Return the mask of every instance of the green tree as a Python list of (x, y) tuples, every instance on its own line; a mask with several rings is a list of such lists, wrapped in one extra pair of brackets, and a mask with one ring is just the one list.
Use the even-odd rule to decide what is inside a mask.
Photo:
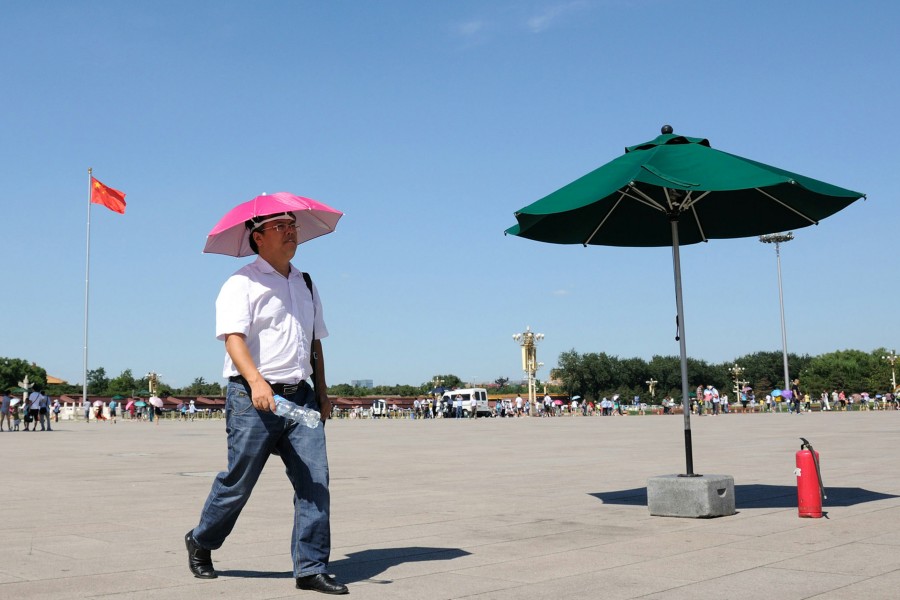
[(18, 358), (5, 358), (0, 358), (0, 390), (4, 390), (18, 386), (19, 382), (23, 381), (27, 374), (29, 382), (39, 386), (45, 386), (47, 379), (46, 371), (34, 363)]
[(102, 395), (106, 393), (109, 384), (109, 380), (103, 367), (87, 371), (87, 393), (93, 395)]
[(140, 389), (132, 373), (132, 369), (126, 369), (118, 376), (108, 381), (103, 393), (110, 396), (115, 395), (131, 396), (135, 390)]
[[(735, 363), (744, 368), (743, 377), (757, 393), (767, 393), (773, 389), (781, 389), (785, 386), (784, 378), (783, 351), (762, 351), (738, 357), (733, 361), (722, 366), (726, 371)], [(788, 352), (788, 362), (791, 379), (798, 377), (808, 366), (812, 359), (807, 355), (800, 356)]]
[(815, 398), (824, 391), (841, 390), (851, 393), (867, 391), (876, 393), (890, 389), (890, 365), (880, 357), (886, 352), (881, 348), (868, 353), (857, 350), (843, 350), (819, 355), (810, 360), (808, 366), (799, 373), (801, 390)]
[(442, 387), (446, 389), (459, 388), (463, 388), (468, 386), (458, 376), (451, 374), (445, 374), (443, 375), (436, 375), (429, 381), (423, 383), (420, 387), (423, 392), (426, 392), (437, 387)]

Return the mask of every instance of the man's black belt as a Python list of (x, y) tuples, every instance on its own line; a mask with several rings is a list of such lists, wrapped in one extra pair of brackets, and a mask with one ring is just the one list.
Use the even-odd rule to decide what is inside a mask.
[[(305, 380), (295, 384), (289, 384), (268, 382), (274, 393), (283, 396), (289, 396), (310, 385)], [(230, 382), (242, 384), (249, 391), (250, 389), (250, 385), (243, 376), (238, 375), (229, 377)]]

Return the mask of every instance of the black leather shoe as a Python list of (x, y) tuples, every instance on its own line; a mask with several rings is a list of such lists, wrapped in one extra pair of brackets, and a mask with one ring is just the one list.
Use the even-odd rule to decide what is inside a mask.
[(211, 560), (211, 552), (197, 545), (192, 535), (192, 530), (185, 535), (185, 543), (188, 553), (188, 559), (189, 569), (196, 578), (208, 579), (218, 578)]
[(322, 573), (296, 578), (296, 588), (306, 590), (312, 590), (328, 594), (341, 595), (350, 593), (347, 586), (339, 582), (332, 576)]

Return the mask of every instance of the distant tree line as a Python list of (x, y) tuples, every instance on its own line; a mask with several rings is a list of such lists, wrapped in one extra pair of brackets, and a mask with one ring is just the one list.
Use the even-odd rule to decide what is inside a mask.
[[(629, 400), (635, 395), (641, 396), (642, 401), (659, 403), (666, 394), (677, 400), (681, 399), (680, 357), (676, 356), (653, 356), (649, 361), (639, 358), (621, 358), (603, 353), (581, 353), (571, 350), (560, 355), (554, 378), (561, 381), (565, 392), (594, 400), (618, 393)], [(891, 386), (891, 365), (881, 357), (888, 354), (883, 347), (867, 353), (857, 350), (843, 350), (815, 356), (788, 354), (789, 372), (792, 379), (799, 378), (801, 391), (817, 398), (823, 391), (843, 390), (848, 393), (865, 392), (875, 394), (889, 391)], [(713, 385), (734, 400), (734, 377), (731, 371), (735, 364), (744, 369), (740, 376), (759, 396), (784, 387), (783, 353), (779, 351), (749, 353), (721, 363), (712, 363), (697, 359), (688, 358), (688, 375), (689, 389), (693, 392), (697, 386)], [(650, 395), (647, 383), (651, 379), (656, 381), (654, 397)]]

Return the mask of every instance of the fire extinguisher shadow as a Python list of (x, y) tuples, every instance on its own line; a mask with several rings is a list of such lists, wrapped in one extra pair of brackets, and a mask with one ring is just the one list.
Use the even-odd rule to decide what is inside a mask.
[[(735, 484), (735, 509), (766, 508), (797, 508), (797, 487), (789, 485), (745, 484)], [(827, 500), (825, 500), (823, 508), (847, 507), (870, 502), (900, 497), (896, 495), (878, 492), (856, 487), (826, 487)], [(590, 493), (604, 504), (616, 505), (647, 506), (647, 494), (646, 487), (621, 490)]]
[[(797, 486), (788, 485), (744, 484), (735, 486), (735, 492), (736, 508), (797, 508)], [(870, 502), (900, 497), (896, 495), (878, 492), (858, 487), (834, 487), (826, 486), (825, 491), (827, 498), (823, 504), (823, 508), (847, 507)]]

